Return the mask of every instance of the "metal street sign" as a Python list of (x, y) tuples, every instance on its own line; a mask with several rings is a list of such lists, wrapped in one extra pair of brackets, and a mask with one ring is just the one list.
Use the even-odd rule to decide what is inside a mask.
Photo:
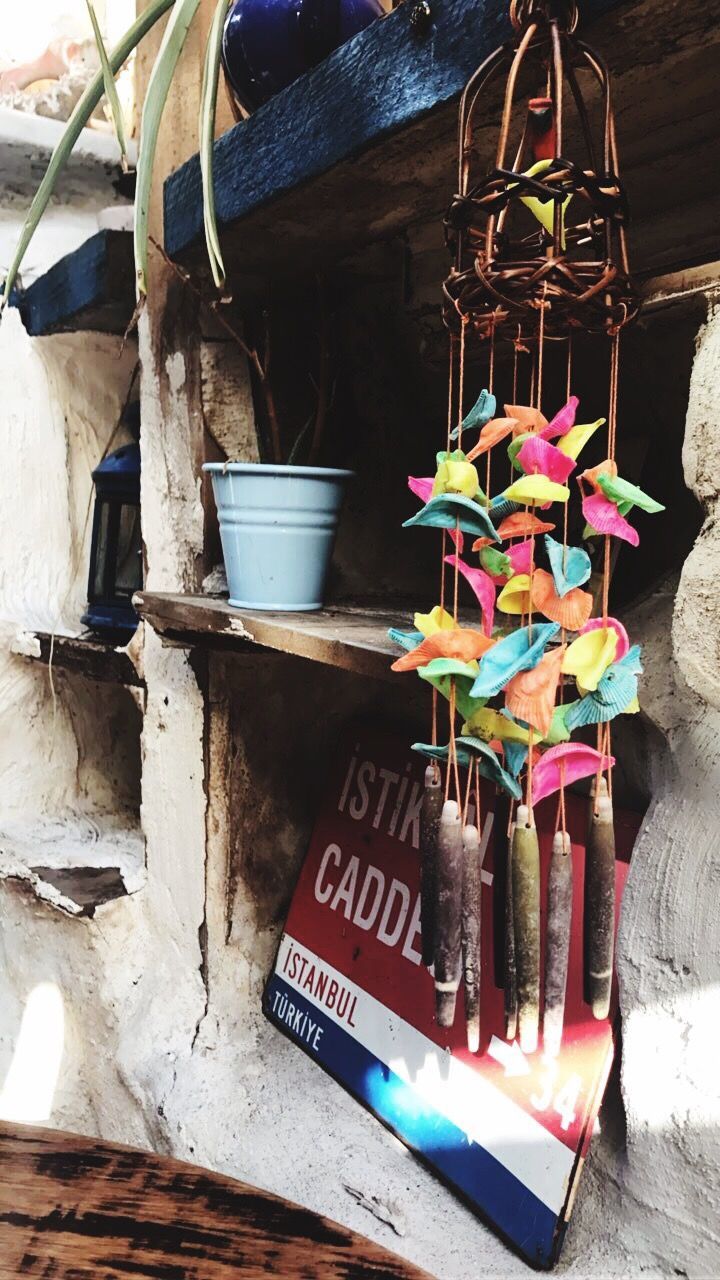
[[(266, 1015), (374, 1113), (533, 1264), (548, 1267), (556, 1260), (613, 1056), (611, 1022), (595, 1022), (582, 994), (582, 905), (586, 802), (568, 796), (568, 825), (573, 845), (574, 901), (565, 1031), (560, 1057), (547, 1061), (540, 1050), (530, 1058), (505, 1040), (501, 974), (503, 902), (495, 893), (493, 788), (484, 788), (480, 826), (486, 850), (483, 866), (481, 1045), (477, 1056), (467, 1052), (461, 995), (454, 1027), (445, 1031), (434, 1023), (433, 981), (421, 962), (418, 839), (420, 807), (425, 761), (412, 755), (403, 739), (362, 729), (338, 752), (263, 1000)], [(635, 814), (616, 813), (618, 904), (640, 819)], [(554, 810), (551, 802), (539, 808), (537, 817), (545, 889), (552, 843)]]

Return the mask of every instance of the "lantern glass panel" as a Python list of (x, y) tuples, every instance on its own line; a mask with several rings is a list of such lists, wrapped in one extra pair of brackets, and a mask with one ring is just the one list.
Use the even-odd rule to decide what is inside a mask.
[(134, 593), (142, 588), (142, 551), (139, 507), (133, 505), (123, 504), (119, 513), (119, 528), (118, 532), (115, 585), (115, 594), (130, 599)]

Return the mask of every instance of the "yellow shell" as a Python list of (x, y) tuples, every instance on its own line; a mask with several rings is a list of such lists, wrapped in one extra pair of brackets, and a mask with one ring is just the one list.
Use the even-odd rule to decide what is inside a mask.
[(585, 445), (599, 427), (605, 423), (606, 418), (600, 418), (591, 424), (579, 424), (573, 427), (566, 435), (556, 442), (556, 447), (566, 456), (576, 459)]
[(439, 605), (433, 608), (428, 614), (414, 613), (414, 627), (427, 638), (441, 630), (450, 630), (456, 625), (451, 614)]
[(526, 614), (531, 610), (530, 585), (529, 574), (518, 574), (511, 577), (498, 596), (496, 603), (496, 608), (505, 613), (521, 615)]
[(523, 476), (512, 484), (504, 492), (503, 497), (511, 501), (525, 504), (534, 503), (567, 502), (571, 491), (565, 486), (552, 481), (547, 477), (541, 474)]
[(574, 640), (567, 650), (563, 665), (563, 673), (577, 677), (578, 686), (586, 692), (595, 691), (601, 677), (615, 659), (618, 642), (618, 632), (613, 628), (598, 628), (583, 635)]

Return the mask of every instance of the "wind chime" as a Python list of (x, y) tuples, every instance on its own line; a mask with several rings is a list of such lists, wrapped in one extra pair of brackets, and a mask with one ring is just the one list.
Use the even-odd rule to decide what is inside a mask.
[[(556, 1056), (562, 1040), (572, 897), (572, 849), (566, 821), (566, 787), (591, 778), (586, 856), (584, 919), (586, 997), (596, 1019), (608, 1017), (613, 969), (615, 890), (611, 723), (617, 715), (636, 712), (640, 651), (608, 609), (614, 540), (639, 543), (628, 517), (634, 506), (653, 513), (663, 508), (619, 475), (615, 459), (620, 335), (639, 309), (629, 274), (625, 234), (627, 207), (620, 181), (609, 77), (601, 58), (576, 37), (577, 5), (561, 0), (514, 0), (509, 9), (516, 36), (488, 58), (467, 84), (460, 104), (458, 190), (446, 216), (446, 234), (454, 265), (442, 291), (450, 352), (447, 432), (434, 477), (408, 480), (423, 506), (405, 525), (441, 530), (440, 602), (427, 614), (415, 614), (413, 630), (390, 632), (405, 651), (392, 669), (415, 672), (432, 687), (432, 742), (414, 747), (428, 758), (421, 824), (421, 886), (423, 961), (434, 968), (437, 1022), (453, 1026), (458, 988), (463, 983), (468, 1049), (480, 1047), (480, 777), (488, 779), (510, 800), (504, 854), (507, 859), (505, 966), (506, 1035), (530, 1054), (538, 1047), (544, 979), (543, 1048)], [(577, 422), (579, 401), (572, 393), (572, 334), (594, 333), (609, 366), (608, 415), (590, 423)], [(490, 83), (505, 72), (506, 86), (494, 168), (481, 173), (473, 132)], [(535, 811), (553, 795), (555, 832), (547, 895), (544, 974), (540, 964), (540, 863)], [(488, 386), (466, 412), (464, 382), (468, 344), (480, 340), (489, 347)], [(566, 403), (548, 415), (543, 391), (550, 345), (566, 359)], [(585, 527), (582, 539), (593, 551), (568, 544), (571, 479), (577, 483)], [(580, 454), (593, 435), (607, 430), (606, 458), (598, 465), (578, 471)], [(504, 341), (512, 355), (512, 371), (499, 414), (496, 351)], [(460, 580), (468, 585), (480, 609), (477, 626), (459, 623)], [(494, 494), (492, 462), (502, 449), (509, 457), (509, 476)], [(531, 370), (528, 403), (517, 403), (522, 354)], [(575, 159), (566, 158), (568, 102), (572, 102)], [(600, 563), (593, 592), (593, 557)], [(584, 81), (596, 87), (590, 103)]]

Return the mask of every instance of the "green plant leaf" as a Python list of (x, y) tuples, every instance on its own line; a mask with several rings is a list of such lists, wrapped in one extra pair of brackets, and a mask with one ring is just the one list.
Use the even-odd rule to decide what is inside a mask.
[(91, 0), (86, 0), (88, 12), (92, 26), (102, 70), (105, 95), (108, 100), (112, 115), (116, 134), (121, 153), (121, 164), (124, 172), (128, 172), (129, 168), (124, 117), (117, 90), (114, 74), (110, 65), (106, 49), (93, 4)]
[(207, 40), (199, 114), (199, 149), (203, 194), (204, 225), (207, 250), (214, 281), (219, 290), (224, 288), (226, 275), (219, 239), (216, 219), (213, 171), (213, 155), (218, 85), (224, 24), (230, 0), (218, 0)]
[[(34, 197), (22, 228), (16, 249), (5, 278), (0, 304), (0, 312), (4, 310), (16, 281), (24, 256), (51, 197), (59, 174), (66, 162), (79, 136), (102, 97), (104, 89), (103, 73), (100, 69), (89, 83), (78, 101), (54, 150), (43, 178)], [(145, 35), (172, 5), (174, 0), (152, 0), (108, 56), (112, 72), (117, 72)]]
[(135, 201), (134, 239), (137, 289), (140, 296), (147, 294), (148, 230), (150, 198), (158, 134), (167, 97), (188, 31), (199, 4), (199, 0), (175, 0), (171, 15), (165, 30), (159, 51), (151, 72), (142, 112)]

